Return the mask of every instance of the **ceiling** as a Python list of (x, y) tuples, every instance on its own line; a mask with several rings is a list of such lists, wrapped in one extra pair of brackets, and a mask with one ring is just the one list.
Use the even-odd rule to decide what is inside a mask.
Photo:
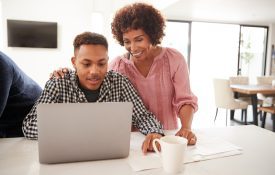
[[(275, 24), (275, 0), (142, 0), (152, 4), (161, 10), (165, 16), (169, 19), (185, 20), (202, 21), (215, 22), (232, 23), (249, 24), (262, 25)], [(135, 2), (135, 0), (113, 0), (113, 4), (116, 9), (123, 5), (127, 3)]]

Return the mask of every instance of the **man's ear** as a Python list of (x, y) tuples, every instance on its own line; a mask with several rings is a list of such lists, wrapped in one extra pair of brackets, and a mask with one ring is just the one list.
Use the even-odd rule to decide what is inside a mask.
[(74, 69), (76, 69), (76, 62), (75, 64), (76, 60), (76, 57), (72, 57), (71, 60), (72, 66), (73, 64)]

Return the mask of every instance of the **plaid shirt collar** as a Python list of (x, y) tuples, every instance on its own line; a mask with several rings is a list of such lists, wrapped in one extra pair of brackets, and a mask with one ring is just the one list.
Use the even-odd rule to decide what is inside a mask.
[[(111, 73), (107, 72), (103, 81), (100, 87), (100, 92), (98, 102), (102, 102), (105, 97), (109, 94), (111, 86), (111, 81), (109, 77)], [(73, 72), (70, 72), (70, 77), (69, 75), (71, 82), (72, 82), (74, 87), (76, 91), (79, 95), (80, 102), (88, 102), (85, 96), (83, 91), (79, 88), (79, 80), (77, 75), (75, 71), (71, 71)]]

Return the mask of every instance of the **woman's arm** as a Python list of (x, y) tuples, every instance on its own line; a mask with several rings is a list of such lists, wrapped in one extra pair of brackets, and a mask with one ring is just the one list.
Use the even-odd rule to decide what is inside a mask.
[(193, 145), (196, 144), (197, 139), (194, 133), (193, 133), (191, 128), (192, 124), (193, 117), (194, 111), (193, 107), (190, 105), (185, 105), (183, 106), (182, 106), (179, 113), (179, 117), (181, 122), (181, 128), (176, 134), (176, 135), (184, 137), (188, 139), (188, 143), (189, 145)]
[(197, 109), (198, 107), (197, 101), (197, 97), (192, 93), (190, 85), (189, 76), (188, 66), (187, 65), (185, 59), (179, 52), (175, 50), (171, 50), (170, 56), (171, 58), (169, 61), (170, 65), (170, 69), (172, 77), (175, 94), (173, 101), (173, 105), (175, 108), (180, 119), (181, 123), (181, 127), (179, 131), (178, 131), (176, 135), (184, 137), (188, 139), (188, 145), (192, 145), (196, 144), (196, 138), (195, 134), (191, 131), (192, 125), (193, 115)]

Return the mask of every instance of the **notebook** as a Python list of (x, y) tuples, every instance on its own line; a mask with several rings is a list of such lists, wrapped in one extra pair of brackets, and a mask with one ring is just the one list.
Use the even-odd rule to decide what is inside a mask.
[(40, 163), (61, 163), (83, 161), (99, 160), (120, 158), (124, 158), (129, 155), (131, 126), (132, 120), (132, 110), (133, 106), (131, 102), (105, 102), (103, 103), (63, 103), (41, 104), (37, 105), (38, 125), (38, 141), (39, 159)]

